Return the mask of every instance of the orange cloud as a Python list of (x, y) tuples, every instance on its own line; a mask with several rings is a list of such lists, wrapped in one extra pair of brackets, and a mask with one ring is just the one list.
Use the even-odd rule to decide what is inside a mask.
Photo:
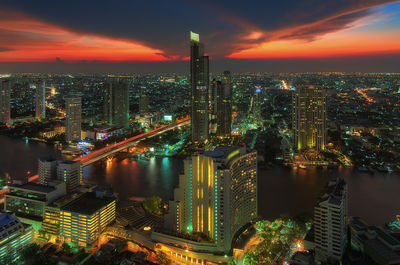
[(0, 14), (0, 62), (19, 62), (54, 61), (56, 57), (60, 58), (64, 61), (73, 62), (85, 60), (90, 61), (164, 61), (178, 59), (166, 56), (162, 50), (152, 48), (133, 41), (121, 39), (115, 39), (106, 37), (74, 32), (26, 16), (19, 13), (2, 11)]

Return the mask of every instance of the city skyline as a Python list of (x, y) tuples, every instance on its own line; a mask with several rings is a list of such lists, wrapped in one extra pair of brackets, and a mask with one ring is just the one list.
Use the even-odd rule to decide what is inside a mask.
[[(95, 6), (88, 2), (80, 4), (80, 9), (69, 3), (45, 1), (33, 4), (26, 1), (3, 1), (0, 31), (0, 71), (20, 72), (26, 71), (43, 72), (108, 71), (112, 72), (135, 71), (187, 71), (187, 31), (192, 30), (201, 34), (203, 41), (207, 42), (208, 54), (215, 63), (211, 71), (223, 71), (229, 64), (232, 71), (242, 72), (259, 70), (264, 71), (298, 72), (311, 71), (374, 71), (396, 72), (400, 53), (399, 15), (400, 9), (399, 1), (331, 1), (325, 4), (310, 0), (296, 1), (289, 0), (284, 3), (273, 3), (255, 2), (244, 10), (239, 2), (229, 2), (209, 3), (204, 0), (202, 4), (184, 3), (174, 1), (166, 6), (162, 3), (158, 6), (142, 3), (135, 6), (123, 0), (110, 7), (104, 2), (97, 2)], [(107, 24), (101, 21), (110, 14), (119, 14), (118, 19), (107, 19)], [(217, 15), (209, 21), (200, 15), (204, 12)], [(131, 17), (130, 10), (142, 10)], [(168, 20), (172, 16), (176, 16), (175, 20)], [(149, 67), (138, 67), (143, 63)], [(71, 20), (71, 15), (77, 19)]]

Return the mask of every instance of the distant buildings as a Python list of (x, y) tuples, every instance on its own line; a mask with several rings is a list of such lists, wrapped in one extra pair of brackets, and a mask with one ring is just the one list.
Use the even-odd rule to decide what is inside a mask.
[(293, 136), (294, 150), (301, 151), (308, 149), (314, 149), (318, 151), (321, 151), (325, 149), (327, 138), (327, 131), (326, 124), (327, 120), (326, 105), (326, 93), (324, 89), (316, 88), (315, 86), (305, 85), (297, 87), (292, 96), (292, 120)]
[(79, 97), (70, 97), (66, 99), (66, 141), (70, 142), (71, 141), (77, 141), (81, 140), (81, 98)]
[(0, 259), (7, 257), (12, 260), (17, 260), (18, 256), (20, 250), (33, 242), (34, 232), (32, 226), (28, 224), (22, 223), (14, 214), (10, 213), (2, 213), (0, 216)]
[(257, 218), (257, 152), (248, 152), (244, 147), (217, 147), (215, 150), (193, 155), (184, 161), (184, 174), (179, 177), (179, 187), (174, 190), (174, 200), (169, 202), (169, 213), (166, 217), (166, 228), (171, 231), (186, 234), (199, 233), (204, 235), (211, 240), (218, 251), (227, 252), (231, 247), (232, 240), (238, 230), (248, 223)]
[(66, 189), (68, 193), (69, 193), (77, 189), (81, 183), (82, 174), (81, 171), (81, 166), (79, 161), (58, 160), (46, 159), (39, 159), (39, 164), (38, 166), (39, 170), (38, 175), (39, 173), (39, 182), (44, 185), (46, 185), (50, 182), (56, 179), (62, 181), (66, 183)]
[(196, 143), (202, 143), (208, 139), (209, 126), (208, 121), (209, 111), (208, 106), (209, 108), (209, 57), (204, 55), (204, 47), (200, 40), (199, 34), (190, 32), (190, 41), (191, 45), (190, 56), (190, 72), (191, 94), (191, 119), (192, 141)]
[(115, 220), (116, 197), (99, 192), (88, 192), (60, 208), (60, 236), (62, 236), (66, 242), (69, 242), (81, 247), (89, 248), (95, 245), (100, 235), (108, 224)]
[(139, 111), (140, 115), (143, 115), (149, 112), (149, 96), (144, 94), (139, 96)]
[(348, 210), (348, 202), (347, 185), (343, 179), (338, 178), (334, 181), (329, 182), (327, 189), (323, 196), (319, 200), (314, 209), (314, 236), (316, 260), (320, 261), (324, 261), (331, 259), (338, 261), (341, 261), (346, 247)]
[(129, 126), (129, 89), (128, 84), (124, 81), (116, 79), (109, 79), (104, 85), (104, 120), (110, 125), (114, 125), (123, 127), (128, 128)]
[(46, 97), (45, 90), (45, 81), (43, 80), (38, 80), (38, 81), (36, 84), (36, 96), (35, 100), (36, 110), (35, 115), (36, 119), (45, 119), (46, 115), (46, 100), (45, 95)]
[(10, 121), (10, 105), (11, 85), (11, 81), (8, 79), (0, 79), (0, 123), (9, 123)]

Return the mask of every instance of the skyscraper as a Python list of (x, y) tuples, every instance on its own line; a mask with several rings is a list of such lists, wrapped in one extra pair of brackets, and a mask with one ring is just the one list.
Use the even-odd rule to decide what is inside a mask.
[(11, 88), (11, 84), (10, 80), (6, 79), (1, 79), (0, 94), (0, 123), (6, 123), (10, 122), (10, 102)]
[(218, 87), (217, 85), (217, 98), (216, 102), (217, 128), (217, 135), (224, 137), (231, 135), (232, 125), (232, 96), (231, 79), (231, 75), (229, 71), (225, 71), (223, 74), (222, 81)]
[(326, 192), (321, 197), (314, 209), (314, 230), (315, 251), (317, 260), (323, 261), (327, 259), (334, 259), (340, 261), (344, 253), (346, 244), (347, 223), (348, 211), (348, 204), (347, 185), (344, 179), (339, 178), (334, 181), (329, 182)]
[(125, 81), (117, 79), (109, 79), (104, 85), (104, 90), (105, 94), (104, 99), (104, 118), (106, 122), (110, 125), (114, 125), (123, 127), (128, 128), (129, 126), (129, 89), (128, 85)]
[(233, 237), (240, 228), (257, 217), (257, 153), (246, 151), (246, 147), (217, 147), (215, 150), (193, 155), (184, 161), (184, 174), (180, 175), (178, 188), (174, 189), (174, 200), (169, 202), (169, 213), (166, 217), (166, 228), (181, 233), (200, 233), (204, 234), (214, 241), (220, 251), (229, 251)]
[(66, 141), (77, 141), (81, 140), (81, 98), (79, 97), (70, 97), (66, 99)]
[(38, 163), (38, 167), (39, 183), (45, 185), (47, 185), (49, 181), (50, 181), (55, 178), (56, 174), (56, 172), (57, 160), (51, 159), (47, 159), (41, 158)]
[(204, 47), (200, 40), (199, 34), (190, 32), (191, 47), (190, 62), (191, 97), (191, 119), (192, 141), (196, 143), (201, 143), (207, 140), (209, 127), (208, 122), (209, 92), (208, 94), (209, 82), (209, 57), (204, 55)]
[(145, 114), (149, 112), (149, 96), (144, 94), (142, 95), (140, 95), (139, 100), (139, 112), (141, 115)]
[(36, 84), (36, 97), (35, 101), (36, 105), (36, 113), (35, 117), (38, 119), (45, 119), (45, 115), (46, 107), (45, 102), (46, 104), (45, 97), (45, 81), (43, 80), (38, 80), (38, 82)]
[(296, 88), (292, 96), (292, 106), (293, 112), (292, 112), (293, 142), (295, 150), (300, 151), (307, 149), (314, 149), (320, 151), (325, 149), (327, 137), (326, 124), (327, 115), (326, 112), (326, 94), (324, 89), (320, 89), (310, 85), (303, 85)]

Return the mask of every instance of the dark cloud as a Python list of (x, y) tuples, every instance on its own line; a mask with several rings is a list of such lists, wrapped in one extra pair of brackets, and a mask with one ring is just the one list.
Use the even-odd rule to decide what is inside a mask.
[[(165, 51), (165, 56), (187, 56), (188, 34), (189, 30), (199, 32), (203, 41), (207, 43), (207, 51), (214, 57), (228, 54), (241, 49), (246, 48), (263, 41), (283, 39), (302, 39), (311, 40), (323, 34), (340, 30), (347, 27), (352, 23), (371, 14), (370, 9), (378, 5), (397, 1), (385, 0), (285, 0), (277, 1), (255, 0), (250, 1), (232, 0), (225, 0), (213, 1), (209, 0), (195, 1), (174, 0), (134, 1), (119, 0), (111, 1), (83, 1), (79, 0), (65, 1), (43, 0), (39, 1), (23, 0), (3, 0), (1, 6), (8, 9), (20, 11), (35, 17), (78, 32), (103, 35), (117, 38), (134, 40), (151, 47)], [(244, 38), (253, 32), (261, 32), (261, 36), (255, 40)]]
[(13, 49), (5, 47), (0, 47), (0, 52), (12, 51), (11, 50)]

